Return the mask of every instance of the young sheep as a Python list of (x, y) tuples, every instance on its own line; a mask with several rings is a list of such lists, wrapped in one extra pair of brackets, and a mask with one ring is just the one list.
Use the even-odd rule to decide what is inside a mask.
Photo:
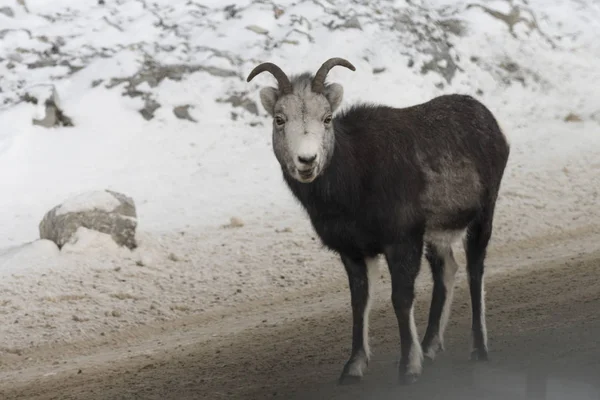
[[(333, 58), (324, 62), (313, 78), (308, 72), (289, 78), (279, 67), (271, 63), (259, 64), (247, 77), (248, 82), (261, 72), (268, 71), (278, 80), (278, 88), (266, 87), (260, 90), (261, 103), (273, 119), (273, 150), (282, 169), (285, 182), (307, 212), (314, 228), (324, 245), (339, 254), (348, 276), (353, 318), (351, 354), (340, 375), (340, 384), (360, 380), (369, 362), (368, 327), (371, 276), (378, 255), (384, 254), (391, 275), (392, 301), (398, 324), (401, 344), (400, 373), (401, 383), (415, 382), (422, 370), (423, 354), (433, 359), (438, 351), (443, 350), (443, 336), (451, 305), (455, 274), (458, 267), (450, 245), (465, 232), (464, 245), (466, 251), (472, 309), (472, 359), (488, 360), (483, 281), (485, 252), (491, 235), (495, 204), (509, 153), (509, 145), (491, 112), (474, 98), (464, 95), (443, 95), (421, 104), (405, 108), (363, 104), (355, 105), (333, 117), (342, 100), (343, 88), (337, 83), (325, 84), (325, 79), (330, 69), (337, 65), (356, 70), (352, 63), (340, 58)], [(419, 271), (423, 248), (432, 272), (434, 285), (427, 330), (420, 345), (413, 315), (414, 283)]]

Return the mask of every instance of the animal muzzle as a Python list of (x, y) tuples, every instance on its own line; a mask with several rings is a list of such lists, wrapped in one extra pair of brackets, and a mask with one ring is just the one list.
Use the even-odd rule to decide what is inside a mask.
[(296, 162), (294, 166), (294, 170), (289, 172), (299, 181), (305, 183), (312, 182), (317, 176), (319, 172), (318, 164), (316, 157), (309, 162)]

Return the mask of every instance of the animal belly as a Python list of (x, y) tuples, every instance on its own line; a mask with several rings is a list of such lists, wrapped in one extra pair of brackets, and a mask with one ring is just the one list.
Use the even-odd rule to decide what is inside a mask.
[(466, 229), (456, 230), (438, 230), (426, 229), (424, 240), (427, 242), (432, 243), (442, 248), (449, 248), (454, 244), (464, 239), (466, 233)]
[(455, 231), (464, 230), (476, 216), (478, 209), (475, 207), (470, 207), (468, 208), (459, 208), (443, 210), (438, 209), (428, 213), (427, 217), (426, 228), (429, 231)]

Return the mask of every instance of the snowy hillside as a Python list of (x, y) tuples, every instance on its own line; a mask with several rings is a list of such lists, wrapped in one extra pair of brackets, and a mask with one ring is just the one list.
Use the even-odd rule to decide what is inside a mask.
[[(440, 94), (458, 92), (478, 97), (496, 114), (513, 146), (500, 198), (494, 243), (501, 244), (600, 222), (600, 96), (597, 83), (600, 79), (600, 5), (596, 0), (462, 1), (439, 0), (387, 1), (345, 0), (249, 1), (181, 0), (28, 1), (0, 0), (0, 250), (0, 318), (22, 321), (20, 325), (0, 323), (0, 336), (15, 344), (26, 324), (43, 330), (34, 340), (58, 340), (62, 335), (91, 334), (107, 323), (112, 327), (206, 310), (248, 298), (260, 298), (265, 288), (272, 295), (339, 279), (342, 268), (321, 265), (335, 259), (319, 249), (304, 215), (287, 190), (271, 148), (270, 122), (258, 101), (258, 88), (274, 81), (267, 73), (246, 84), (246, 76), (258, 62), (274, 61), (289, 74), (317, 69), (328, 57), (345, 57), (358, 70), (332, 69), (328, 79), (345, 85), (345, 105), (360, 99), (407, 107)], [(105, 189), (120, 191), (134, 198), (138, 209), (141, 247), (132, 254), (89, 232), (61, 253), (44, 242), (25, 245), (39, 238), (38, 225), (46, 211), (78, 192)], [(31, 99), (54, 92), (65, 117), (56, 127), (45, 128), (46, 105)], [(233, 216), (241, 218), (243, 227), (224, 227)]]

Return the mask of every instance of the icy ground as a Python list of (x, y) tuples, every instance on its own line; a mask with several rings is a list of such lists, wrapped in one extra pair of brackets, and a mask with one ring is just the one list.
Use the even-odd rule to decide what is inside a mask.
[[(497, 116), (511, 142), (512, 152), (499, 200), (494, 245), (499, 246), (516, 241), (600, 223), (600, 97), (597, 84), (600, 80), (600, 4), (593, 0), (435, 1), (232, 1), (150, 0), (122, 1), (26, 0), (26, 8), (14, 0), (0, 0), (0, 299), (0, 349), (19, 355), (23, 346), (96, 335), (161, 318), (167, 319), (343, 280), (343, 270), (332, 255), (321, 250), (302, 211), (286, 189), (271, 148), (270, 122), (258, 101), (258, 88), (274, 81), (267, 73), (246, 84), (245, 76), (258, 62), (273, 61), (290, 74), (316, 69), (327, 57), (347, 57), (358, 70), (333, 69), (328, 76), (345, 86), (345, 105), (360, 99), (407, 107), (442, 93), (469, 93), (483, 101)], [(47, 210), (82, 191), (106, 189), (122, 192), (136, 200), (140, 248), (133, 252), (118, 248), (103, 236), (82, 230), (78, 242), (59, 250), (38, 238), (38, 224)], [(53, 87), (63, 110), (75, 125), (49, 129), (31, 122), (44, 117), (44, 104), (31, 104), (30, 96)]]

